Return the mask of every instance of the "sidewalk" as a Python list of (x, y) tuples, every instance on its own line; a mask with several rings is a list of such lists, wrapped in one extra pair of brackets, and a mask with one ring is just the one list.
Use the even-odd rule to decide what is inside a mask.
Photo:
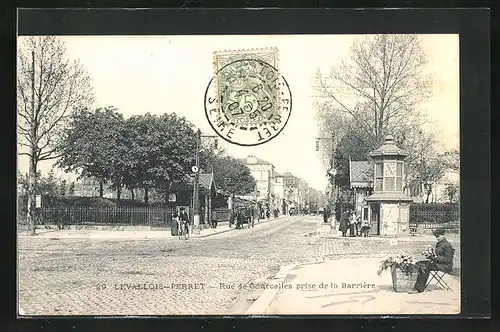
[[(336, 228), (330, 223), (323, 223), (314, 231), (309, 234), (312, 235), (318, 235), (322, 238), (332, 238), (351, 239), (363, 241), (377, 241), (383, 240), (395, 242), (435, 242), (435, 237), (431, 234), (422, 234), (414, 236), (386, 237), (376, 235), (367, 237), (358, 236), (354, 237), (342, 237), (342, 233), (338, 229), (338, 224)], [(460, 234), (456, 233), (446, 233), (445, 235), (447, 239), (451, 242), (460, 242)]]
[[(36, 238), (64, 239), (120, 239), (166, 239), (173, 238), (170, 231), (170, 227), (166, 229), (158, 230), (75, 230), (37, 229)], [(199, 233), (193, 231), (190, 235), (190, 239), (203, 238), (235, 230), (235, 227), (229, 227), (229, 222), (220, 222), (216, 229), (210, 228), (200, 230)], [(280, 216), (277, 218), (265, 219), (255, 224), (255, 226), (281, 218), (285, 216)], [(24, 233), (19, 233), (18, 237), (32, 237)]]
[[(408, 314), (458, 314), (460, 310), (460, 283), (458, 278), (446, 275), (445, 280), (454, 291), (444, 290), (437, 286), (430, 285), (427, 290), (422, 293), (412, 294), (395, 292), (392, 288), (392, 280), (390, 271), (383, 272), (381, 276), (376, 274), (382, 258), (351, 258), (339, 260), (329, 261), (284, 267), (271, 283), (282, 289), (266, 289), (245, 314), (253, 315), (294, 314), (368, 314), (384, 315)], [(292, 289), (284, 289), (285, 285)]]

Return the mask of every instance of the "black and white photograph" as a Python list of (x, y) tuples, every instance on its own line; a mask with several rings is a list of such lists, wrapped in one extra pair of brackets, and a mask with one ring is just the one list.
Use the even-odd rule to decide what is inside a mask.
[(96, 316), (241, 315), (448, 315), (461, 313), (460, 118), (459, 34), (271, 34), (267, 35), (22, 35), (17, 38), (17, 209), (18, 317), (91, 315)]

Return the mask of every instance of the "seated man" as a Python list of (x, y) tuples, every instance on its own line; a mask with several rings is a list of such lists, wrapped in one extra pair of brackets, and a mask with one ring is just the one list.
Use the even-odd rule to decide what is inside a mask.
[(420, 268), (414, 290), (409, 293), (423, 292), (426, 286), (429, 276), (430, 271), (443, 271), (448, 273), (451, 272), (453, 265), (453, 256), (455, 251), (451, 245), (446, 239), (444, 235), (445, 231), (444, 229), (437, 229), (432, 232), (437, 241), (434, 254), (430, 255), (428, 260), (420, 261), (416, 263)]

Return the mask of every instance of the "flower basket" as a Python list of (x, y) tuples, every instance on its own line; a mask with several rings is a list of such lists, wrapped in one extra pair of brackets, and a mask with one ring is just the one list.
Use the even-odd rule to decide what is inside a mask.
[(414, 273), (408, 274), (404, 272), (397, 268), (393, 268), (395, 269), (391, 269), (392, 277), (393, 288), (395, 292), (408, 292), (414, 289), (414, 288), (418, 274), (419, 273)]
[(418, 274), (420, 269), (415, 263), (414, 258), (403, 254), (395, 258), (390, 257), (383, 261), (377, 273), (379, 275), (384, 271), (390, 269), (392, 277), (393, 289), (397, 292), (407, 292), (413, 290), (415, 285)]

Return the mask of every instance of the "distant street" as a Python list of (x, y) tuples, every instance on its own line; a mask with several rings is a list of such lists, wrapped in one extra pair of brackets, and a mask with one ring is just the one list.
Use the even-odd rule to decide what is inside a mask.
[[(234, 230), (213, 236), (185, 241), (171, 236), (167, 240), (151, 239), (145, 240), (105, 239), (57, 239), (30, 237), (19, 237), (19, 273), (20, 277), (19, 296), (20, 306), (25, 314), (58, 315), (197, 315), (243, 314), (259, 294), (260, 290), (248, 289), (250, 283), (263, 284), (277, 273), (282, 266), (294, 263), (309, 262), (324, 258), (347, 258), (353, 255), (385, 255), (401, 251), (401, 246), (390, 246), (387, 240), (383, 241), (360, 239), (328, 239), (304, 235), (317, 229), (322, 222), (319, 216), (289, 216), (258, 225), (251, 229)], [(404, 245), (407, 252), (417, 252), (425, 244), (416, 242)], [(247, 289), (238, 289), (240, 285), (247, 285)]]

